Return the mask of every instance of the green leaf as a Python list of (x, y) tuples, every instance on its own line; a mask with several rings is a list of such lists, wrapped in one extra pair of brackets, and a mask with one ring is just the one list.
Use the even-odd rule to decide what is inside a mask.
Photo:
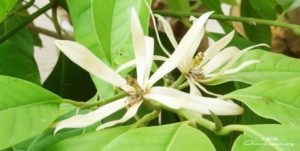
[[(24, 29), (23, 29), (13, 35), (12, 37), (0, 44), (0, 75), (4, 75), (11, 76), (18, 78), (19, 78), (33, 82), (37, 84), (40, 84), (40, 78), (39, 73), (33, 54), (33, 41), (31, 36), (28, 30)], [(13, 17), (8, 20), (4, 22), (4, 30), (8, 30), (12, 28), (16, 25), (20, 23), (21, 19), (14, 17)]]
[[(73, 24), (75, 37), (76, 41), (82, 44), (88, 48), (93, 53), (103, 61), (107, 63), (107, 59), (102, 48), (99, 41), (98, 40), (95, 29), (94, 24), (92, 17), (91, 0), (77, 1), (79, 0), (68, 0), (67, 3), (70, 11), (72, 22)], [(109, 84), (92, 76), (92, 78), (94, 82), (99, 94), (100, 94), (101, 99), (106, 98), (107, 98), (113, 95), (113, 87)]]
[(191, 127), (190, 127), (183, 123), (178, 123), (180, 124), (175, 124), (160, 126), (141, 128), (128, 131), (115, 139), (102, 150), (109, 151), (141, 151), (139, 150), (148, 151), (178, 151), (189, 150), (198, 151), (196, 150), (203, 151), (201, 150), (209, 151), (213, 151), (215, 150), (213, 146), (207, 136), (200, 131)]
[[(276, 12), (273, 5), (272, 4), (269, 0), (243, 0), (241, 4), (241, 15), (246, 17), (250, 17), (266, 19), (270, 19), (275, 20), (276, 18)], [(269, 26), (259, 25), (255, 25), (243, 24), (245, 32), (247, 36), (252, 42), (257, 43), (263, 43), (270, 44), (271, 42), (271, 31)], [(267, 10), (269, 11), (264, 11)]]
[(10, 77), (4, 76), (0, 76), (0, 118), (0, 149), (4, 149), (21, 142), (25, 140), (33, 137), (37, 135), (46, 129), (55, 120), (58, 115), (59, 111), (59, 101), (61, 98), (41, 88), (34, 84), (18, 79)]
[(62, 141), (50, 147), (48, 151), (80, 151), (84, 150), (93, 151), (98, 151), (102, 150), (105, 146), (111, 142), (117, 137), (123, 133), (127, 131), (128, 127), (120, 127), (116, 128), (106, 129), (105, 130), (94, 132), (78, 136), (73, 137)]
[(264, 81), (244, 89), (240, 89), (226, 95), (226, 96), (234, 98), (244, 103), (252, 110), (259, 115), (263, 117), (273, 119), (283, 124), (298, 125), (300, 124), (300, 119), (298, 115), (300, 115), (300, 98), (299, 96), (300, 78), (291, 79), (282, 81)]
[(277, 0), (277, 1), (283, 8), (285, 12), (288, 12), (293, 10), (299, 7), (300, 7), (300, 1), (298, 0)]
[[(242, 49), (255, 45), (254, 43), (250, 41), (240, 37), (236, 35), (235, 35), (228, 45), (227, 46), (227, 47), (232, 46), (239, 47), (237, 48)], [(210, 32), (208, 32), (208, 33), (209, 37), (216, 41), (217, 41), (226, 35), (223, 34)]]
[(94, 132), (83, 135), (70, 138), (56, 144), (48, 150), (51, 151), (78, 151), (82, 150), (97, 151), (101, 150), (104, 151), (141, 151), (139, 150), (148, 151), (153, 151), (151, 150), (160, 151), (173, 151), (192, 150), (196, 151), (198, 150), (213, 151), (215, 150), (209, 139), (200, 131), (191, 127), (190, 127), (183, 123), (175, 124), (160, 126), (150, 127), (128, 130), (128, 127), (121, 127), (108, 129), (97, 132)]
[(255, 125), (247, 126), (243, 135), (239, 136), (237, 140), (235, 142), (233, 146), (232, 151), (287, 151), (299, 151), (300, 149), (300, 145), (299, 135), (300, 127), (293, 126), (275, 125), (270, 124), (268, 125)]
[(261, 60), (261, 62), (254, 65), (249, 66), (236, 73), (222, 76), (218, 79), (211, 83), (209, 84), (216, 84), (223, 83), (229, 81), (239, 81), (247, 83), (252, 84), (265, 80), (283, 80), (298, 77), (300, 76), (300, 60), (279, 54), (256, 49), (257, 50), (252, 50), (247, 53), (240, 58), (235, 64), (232, 68), (236, 67), (242, 63), (249, 60)]
[(8, 14), (13, 8), (15, 5), (19, 0), (0, 0), (0, 23), (3, 21)]
[[(139, 13), (139, 17), (145, 34), (147, 34), (148, 30), (149, 14), (143, 0), (109, 0), (111, 1), (103, 0), (92, 0), (92, 10), (95, 29), (100, 42), (106, 55), (107, 60), (110, 65), (114, 65), (114, 61), (113, 58), (117, 58), (121, 55), (122, 56), (127, 55), (129, 56), (125, 56), (132, 60), (134, 55), (132, 51), (131, 52), (125, 51), (125, 52), (120, 50), (127, 44), (131, 45), (130, 36), (130, 8), (134, 6)], [(150, 6), (151, 4), (151, 0), (147, 0)]]

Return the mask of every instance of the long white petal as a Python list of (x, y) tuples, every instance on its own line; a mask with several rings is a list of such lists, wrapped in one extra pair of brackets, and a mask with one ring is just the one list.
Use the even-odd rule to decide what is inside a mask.
[(234, 36), (235, 31), (232, 31), (221, 39), (216, 42), (205, 51), (203, 55), (203, 61), (201, 62), (205, 63), (215, 56), (216, 55), (227, 45), (228, 45)]
[[(130, 67), (134, 67), (135, 65), (135, 60), (131, 60), (123, 64), (119, 67), (117, 68), (116, 72), (120, 73), (121, 72), (126, 69)], [(154, 55), (153, 58), (153, 60), (161, 61), (165, 61), (169, 58), (167, 58), (163, 56)]]
[(66, 128), (81, 128), (86, 127), (95, 123), (105, 118), (119, 110), (125, 107), (129, 104), (129, 101), (127, 101), (127, 97), (125, 98), (123, 98), (110, 103), (103, 106), (94, 111), (84, 115), (76, 115), (68, 119), (56, 123), (56, 127), (55, 132), (56, 133), (60, 130)]
[(206, 13), (199, 18), (192, 26), (182, 39), (178, 46), (173, 53), (166, 62), (163, 63), (151, 77), (148, 82), (148, 86), (150, 87), (161, 78), (175, 68), (186, 59), (190, 59), (190, 62), (196, 50), (192, 50), (198, 48), (194, 45), (199, 46), (201, 39), (204, 24), (208, 18), (212, 13), (213, 12), (208, 12), (210, 13)]
[(209, 91), (203, 86), (197, 82), (193, 80), (196, 86), (201, 89), (201, 90), (207, 94), (209, 94), (209, 95), (218, 97), (221, 96), (217, 94)]
[(143, 84), (141, 85), (143, 88), (146, 87), (147, 82), (149, 78), (151, 70), (153, 60), (154, 46), (154, 42), (153, 38), (145, 36), (146, 46), (146, 56), (144, 61), (145, 63), (145, 68), (144, 75)]
[[(207, 13), (206, 13), (201, 16), (195, 21), (194, 22), (189, 30), (185, 35), (178, 46), (178, 49), (183, 49), (180, 51), (184, 51), (186, 52), (184, 56), (185, 59), (183, 61), (184, 67), (187, 67), (191, 65), (193, 57), (202, 40), (202, 38), (205, 32), (204, 31), (204, 25), (209, 17), (213, 12), (209, 12)], [(179, 48), (181, 44), (182, 48)]]
[(204, 65), (202, 69), (203, 69), (204, 75), (208, 74), (214, 71), (226, 63), (230, 60), (231, 60), (234, 55), (239, 52), (241, 51), (238, 48), (234, 47), (229, 47), (227, 48), (226, 48), (211, 59), (208, 63)]
[(210, 114), (210, 110), (211, 111), (218, 115), (237, 115), (242, 113), (243, 109), (231, 101), (225, 101), (221, 99), (216, 98), (204, 97), (185, 93), (175, 89), (164, 87), (153, 87), (150, 92), (149, 94), (145, 95), (145, 98), (148, 98), (156, 101), (170, 108), (175, 109), (184, 109), (188, 110), (202, 114)]
[(199, 90), (196, 86), (194, 82), (195, 81), (190, 80), (192, 79), (187, 78), (188, 84), (189, 82), (190, 90), (190, 94), (198, 95), (201, 96), (201, 92)]
[(251, 60), (247, 61), (238, 66), (238, 67), (231, 69), (225, 71), (224, 74), (232, 74), (238, 72), (243, 69), (251, 65), (256, 64), (262, 62), (259, 60)]
[(267, 46), (269, 45), (263, 44), (259, 44), (252, 46), (244, 49), (235, 54), (229, 62), (216, 74), (212, 77), (207, 79), (202, 80), (202, 82), (210, 82), (218, 78), (218, 77), (223, 75), (225, 71), (229, 68), (243, 55), (250, 50), (256, 47), (263, 46), (269, 47)]
[(171, 26), (168, 21), (161, 16), (157, 14), (153, 15), (162, 23), (164, 30), (166, 34), (174, 48), (175, 48), (179, 45), (178, 44), (175, 37)]
[(60, 50), (71, 60), (78, 65), (84, 69), (98, 78), (103, 80), (114, 85), (115, 86), (125, 89), (126, 82), (127, 81), (123, 78), (112, 69), (100, 60), (85, 47), (82, 45), (76, 42), (64, 40), (56, 40), (55, 43)]
[(131, 29), (133, 44), (133, 49), (134, 47), (136, 65), (137, 75), (137, 80), (139, 84), (139, 85), (143, 85), (144, 78), (145, 78), (146, 64), (145, 59), (146, 61), (146, 42), (144, 37), (145, 37), (137, 14), (134, 8), (131, 8)]
[(109, 122), (106, 123), (99, 126), (99, 128), (98, 126), (96, 130), (99, 130), (114, 126), (114, 125), (126, 122), (127, 121), (133, 117), (134, 117), (137, 112), (139, 108), (142, 103), (142, 101), (141, 101), (137, 103), (136, 103), (129, 107), (127, 111), (123, 117), (121, 119)]

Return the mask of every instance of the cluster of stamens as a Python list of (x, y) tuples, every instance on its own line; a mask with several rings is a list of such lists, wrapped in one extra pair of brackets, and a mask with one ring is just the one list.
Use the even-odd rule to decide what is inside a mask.
[(193, 58), (191, 68), (188, 74), (188, 76), (197, 81), (201, 81), (205, 76), (204, 76), (201, 68), (198, 68), (198, 67), (202, 61), (203, 59), (203, 54), (204, 53), (200, 52)]
[(142, 88), (139, 86), (137, 81), (135, 81), (137, 80), (129, 76), (126, 77), (127, 83), (127, 84), (131, 86), (133, 89), (128, 92), (127, 91), (129, 104), (131, 106), (136, 103), (142, 100), (143, 98), (143, 93), (144, 93)]

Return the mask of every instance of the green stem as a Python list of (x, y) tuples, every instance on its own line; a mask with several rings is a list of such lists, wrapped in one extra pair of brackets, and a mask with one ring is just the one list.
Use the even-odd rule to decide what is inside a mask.
[(60, 38), (58, 39), (62, 39), (62, 37), (61, 28), (58, 22), (57, 7), (57, 5), (54, 5), (52, 9), (52, 21), (54, 26), (57, 33)]
[(181, 74), (179, 78), (171, 85), (172, 88), (176, 88), (186, 80), (185, 76), (182, 74)]
[(52, 8), (52, 6), (56, 3), (51, 2), (49, 3), (42, 8), (37, 11), (23, 20), (23, 21), (14, 28), (9, 31), (2, 36), (0, 38), (0, 44), (12, 36), (17, 32), (23, 28), (28, 24), (31, 23), (31, 22), (42, 14), (46, 12), (47, 11)]
[[(261, 19), (254, 18), (248, 17), (229, 16), (228, 16), (217, 14), (213, 14), (209, 17), (212, 19), (223, 20), (232, 21), (236, 21), (245, 23), (251, 25), (258, 25), (256, 24), (264, 25), (281, 27), (290, 29), (296, 32), (299, 32), (300, 28), (300, 26), (298, 25), (286, 23), (278, 21)], [(188, 17), (192, 15), (195, 16), (200, 16), (204, 13), (193, 13), (187, 12), (169, 11), (160, 10), (156, 10), (153, 12), (164, 16), (176, 17), (177, 18)]]
[(196, 123), (202, 127), (203, 127), (219, 135), (227, 135), (232, 132), (234, 131), (238, 131), (243, 132), (246, 128), (246, 126), (242, 125), (230, 125), (220, 128), (222, 129), (217, 130), (216, 124), (215, 123), (208, 120), (204, 118), (200, 117), (197, 116), (197, 117), (190, 113), (186, 111), (182, 110), (178, 111), (174, 111), (178, 114), (181, 115), (187, 119), (191, 121)]
[(150, 121), (156, 118), (157, 118), (158, 114), (159, 116), (160, 111), (158, 110), (154, 110), (154, 111), (148, 114), (147, 114), (140, 119), (129, 128), (132, 129), (137, 128), (139, 127), (145, 123)]

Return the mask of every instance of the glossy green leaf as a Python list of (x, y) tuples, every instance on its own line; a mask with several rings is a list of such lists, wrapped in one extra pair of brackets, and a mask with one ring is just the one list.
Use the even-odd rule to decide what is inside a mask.
[(204, 150), (207, 151), (213, 151), (215, 150), (213, 146), (210, 141), (205, 134), (198, 130), (188, 126), (183, 123), (175, 124), (160, 126), (150, 127), (131, 130), (121, 135), (115, 139), (102, 150), (109, 151), (141, 151), (139, 150), (148, 151), (180, 151), (187, 150), (200, 151)]
[(248, 60), (261, 60), (261, 62), (254, 65), (249, 66), (236, 73), (222, 76), (217, 80), (209, 84), (217, 84), (229, 81), (239, 81), (247, 83), (252, 84), (265, 80), (283, 80), (298, 77), (300, 76), (300, 60), (282, 55), (280, 54), (269, 52), (263, 50), (255, 49), (257, 50), (252, 50), (247, 53), (241, 57), (238, 61), (232, 68), (236, 67), (242, 63)]
[(263, 117), (273, 119), (283, 124), (298, 125), (300, 124), (300, 117), (299, 119), (300, 111), (300, 95), (299, 91), (300, 83), (300, 78), (291, 79), (282, 81), (265, 81), (256, 84), (250, 87), (244, 89), (240, 89), (228, 94), (227, 96), (239, 100), (244, 103), (252, 110), (257, 114)]
[(0, 76), (0, 118), (0, 149), (4, 149), (11, 146), (33, 137), (37, 135), (43, 131), (51, 125), (58, 115), (59, 111), (59, 103), (60, 97), (57, 96), (49, 92), (34, 84), (18, 79), (10, 77), (4, 76)]
[(8, 14), (13, 8), (18, 1), (19, 0), (0, 0), (0, 22), (2, 22)]
[[(92, 9), (94, 24), (96, 31), (97, 35), (105, 53), (107, 58), (110, 65), (114, 65), (115, 63), (114, 59), (119, 57), (117, 56), (127, 57), (129, 59), (133, 59), (133, 50), (120, 50), (126, 45), (131, 45), (130, 34), (130, 8), (135, 6), (136, 11), (139, 12), (139, 17), (143, 28), (146, 35), (148, 32), (149, 13), (145, 4), (143, 0), (109, 0), (111, 1), (103, 0), (92, 0)], [(151, 4), (151, 0), (147, 0), (150, 6)]]
[(268, 125), (255, 125), (247, 126), (244, 133), (240, 136), (238, 138), (235, 142), (233, 146), (232, 151), (287, 151), (299, 151), (300, 149), (300, 145), (299, 135), (300, 127), (293, 126), (275, 125), (270, 124)]
[[(246, 17), (250, 17), (266, 19), (275, 19), (276, 17), (276, 13), (274, 7), (270, 4), (269, 0), (243, 0), (241, 4), (241, 15)], [(270, 44), (271, 42), (271, 30), (269, 26), (259, 25), (254, 25), (256, 24), (251, 25), (247, 24), (243, 24), (245, 33), (250, 40), (255, 43), (263, 43)], [(269, 10), (267, 11), (264, 10)]]
[(62, 141), (50, 147), (48, 151), (80, 151), (84, 150), (93, 151), (98, 151), (103, 150), (104, 147), (111, 142), (117, 137), (127, 131), (128, 127), (119, 127), (117, 128), (105, 129), (105, 130), (94, 132), (78, 136), (73, 137)]
[[(94, 24), (92, 17), (91, 0), (77, 1), (79, 0), (67, 0), (74, 29), (74, 32), (76, 41), (82, 44), (88, 48), (98, 57), (105, 62), (107, 62), (107, 59), (102, 48), (99, 41), (98, 40), (95, 29)], [(99, 94), (100, 94), (101, 98), (105, 98), (109, 97), (113, 95), (113, 87), (109, 84), (92, 76), (92, 78), (94, 82)]]
[[(37, 84), (40, 84), (40, 78), (39, 73), (33, 54), (33, 41), (31, 36), (28, 30), (24, 29), (22, 29), (7, 40), (0, 44), (0, 75), (5, 75), (14, 77), (26, 80), (33, 82)], [(16, 25), (20, 23), (21, 19), (14, 17), (13, 17), (8, 20), (4, 22), (4, 30), (8, 30), (15, 27)]]

